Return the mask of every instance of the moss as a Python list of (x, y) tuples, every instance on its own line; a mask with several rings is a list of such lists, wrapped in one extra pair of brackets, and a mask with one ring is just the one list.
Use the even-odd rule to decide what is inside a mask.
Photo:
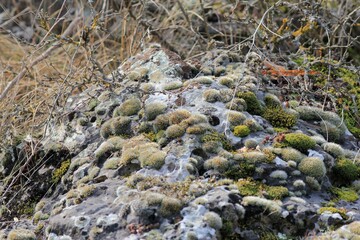
[(77, 124), (81, 126), (86, 126), (89, 122), (87, 118), (85, 117), (81, 117), (77, 119)]
[(272, 94), (268, 93), (266, 93), (264, 97), (264, 101), (267, 108), (281, 108), (281, 102), (278, 98), (278, 97)]
[(220, 77), (218, 80), (219, 84), (223, 85), (229, 88), (234, 88), (235, 86), (234, 80), (231, 78), (227, 76), (222, 76), (224, 77)]
[(243, 154), (244, 158), (247, 163), (258, 163), (265, 162), (267, 161), (267, 157), (264, 153), (256, 151), (251, 151), (253, 152), (247, 152)]
[(100, 101), (98, 99), (94, 98), (90, 99), (90, 100), (88, 104), (88, 111), (92, 111), (99, 105)]
[(348, 230), (349, 230), (353, 233), (357, 235), (360, 235), (360, 221), (355, 221), (351, 223), (348, 226)]
[(114, 157), (107, 159), (104, 163), (104, 169), (117, 169), (120, 162), (120, 158), (116, 157)]
[(59, 168), (55, 169), (52, 174), (52, 183), (56, 184), (57, 183), (61, 180), (61, 178), (67, 171), (69, 168), (71, 160), (69, 159), (62, 162)]
[(281, 170), (276, 170), (272, 172), (271, 171), (270, 177), (273, 178), (277, 179), (286, 180), (288, 177), (287, 173), (285, 171)]
[(242, 201), (242, 205), (247, 206), (257, 206), (263, 208), (264, 210), (274, 214), (280, 214), (281, 212), (281, 207), (274, 201), (265, 199), (260, 197), (252, 196), (245, 196)]
[(205, 101), (212, 103), (219, 101), (222, 101), (222, 97), (219, 91), (215, 89), (208, 89), (203, 92), (203, 97)]
[(200, 76), (198, 77), (187, 81), (184, 85), (187, 86), (191, 83), (198, 83), (202, 84), (211, 85), (214, 81), (213, 82), (213, 77), (207, 76)]
[(221, 229), (223, 225), (221, 217), (216, 213), (214, 212), (207, 212), (204, 216), (203, 220), (204, 220), (205, 224), (206, 222), (208, 226), (215, 229), (215, 230), (219, 230)]
[(288, 161), (294, 161), (298, 163), (304, 158), (307, 157), (299, 151), (293, 148), (290, 148), (289, 147), (281, 149), (281, 156), (283, 160)]
[(155, 91), (155, 87), (154, 84), (150, 83), (143, 83), (140, 85), (140, 89), (145, 93), (151, 93)]
[(342, 218), (347, 219), (348, 219), (348, 216), (346, 214), (346, 209), (340, 208), (342, 209), (340, 209), (333, 207), (322, 207), (318, 209), (318, 213), (321, 214), (325, 212), (338, 213), (340, 214)]
[(112, 135), (112, 132), (111, 121), (108, 121), (103, 124), (102, 125), (100, 131), (100, 135), (105, 139), (106, 139)]
[(257, 121), (253, 119), (246, 119), (243, 124), (247, 126), (248, 126), (251, 131), (251, 132), (255, 132), (258, 131), (263, 130), (263, 129)]
[(110, 120), (111, 122), (112, 133), (117, 136), (124, 136), (126, 137), (130, 135), (131, 133), (131, 118), (127, 117), (117, 117)]
[(132, 98), (125, 101), (118, 107), (114, 110), (114, 117), (121, 116), (129, 116), (136, 115), (141, 109), (141, 103), (139, 99), (135, 98)]
[(237, 92), (237, 97), (241, 98), (245, 100), (247, 106), (247, 110), (250, 114), (261, 115), (262, 115), (263, 111), (263, 109), (260, 104), (255, 95), (253, 92), (239, 92), (238, 94)]
[(344, 129), (333, 124), (328, 121), (322, 121), (320, 124), (320, 131), (321, 133), (327, 141), (336, 142), (340, 142), (343, 140), (345, 132), (345, 129)]
[(322, 178), (326, 173), (326, 168), (324, 163), (323, 160), (317, 157), (307, 157), (302, 160), (298, 166), (299, 170), (303, 173), (309, 176), (317, 178)]
[(166, 137), (170, 139), (178, 138), (184, 135), (184, 134), (186, 130), (183, 126), (178, 124), (175, 124), (168, 127), (165, 132)]
[(115, 149), (115, 146), (112, 144), (108, 142), (103, 142), (97, 149), (94, 153), (96, 161), (102, 161), (108, 158)]
[(244, 144), (246, 148), (251, 149), (255, 149), (258, 145), (258, 141), (255, 139), (247, 139)]
[(316, 178), (310, 176), (306, 176), (305, 180), (307, 184), (308, 184), (310, 188), (316, 191), (319, 191), (321, 189), (321, 185), (319, 183), (316, 179)]
[(226, 158), (220, 157), (215, 157), (207, 160), (204, 164), (204, 168), (208, 170), (208, 169), (212, 169), (216, 170), (220, 172), (223, 172), (227, 170), (229, 166), (229, 162)]
[(296, 124), (297, 120), (297, 116), (293, 114), (289, 113), (285, 111), (280, 107), (276, 107), (274, 108), (267, 108), (264, 113), (263, 116), (264, 118), (270, 122), (272, 126), (277, 127), (290, 128), (294, 126)]
[(154, 128), (155, 132), (158, 132), (162, 130), (165, 130), (170, 124), (169, 116), (164, 114), (160, 114), (162, 115), (158, 115), (155, 119), (153, 123)]
[(246, 115), (240, 112), (234, 111), (229, 111), (227, 115), (227, 118), (229, 122), (231, 127), (232, 127), (243, 124), (246, 119)]
[(252, 176), (255, 172), (255, 166), (256, 165), (243, 162), (242, 161), (239, 165), (231, 166), (224, 174), (226, 177), (232, 179), (237, 180), (241, 178), (246, 178)]
[(165, 103), (159, 102), (158, 101), (156, 102), (150, 103), (146, 105), (145, 110), (145, 115), (149, 121), (150, 121), (154, 120), (157, 116), (165, 112), (167, 105)]
[(294, 148), (300, 151), (301, 152), (306, 153), (308, 149), (311, 149), (315, 147), (316, 143), (315, 141), (308, 136), (304, 134), (300, 133), (291, 133), (285, 135), (285, 139), (284, 143), (289, 146)]
[(190, 117), (191, 115), (191, 114), (188, 110), (184, 109), (179, 109), (169, 114), (169, 121), (170, 125), (177, 124), (178, 124), (184, 120)]
[(245, 137), (249, 135), (250, 133), (250, 129), (245, 125), (239, 125), (235, 127), (233, 131), (234, 135), (238, 137)]
[(243, 111), (246, 111), (247, 109), (246, 101), (244, 99), (238, 98), (234, 98), (234, 99), (226, 104), (225, 107), (230, 110), (241, 111), (239, 112)]
[(280, 200), (289, 195), (289, 192), (287, 188), (282, 186), (270, 186), (266, 188), (266, 192), (269, 198), (272, 199)]
[(189, 126), (199, 124), (208, 124), (208, 119), (205, 115), (201, 114), (192, 114), (190, 117), (184, 120), (183, 119), (183, 123), (188, 125)]
[(256, 182), (250, 179), (240, 179), (236, 184), (241, 195), (244, 196), (257, 196), (261, 195), (263, 190), (264, 190), (264, 185), (259, 182)]
[(36, 236), (34, 232), (30, 230), (19, 228), (17, 229), (11, 230), (8, 235), (7, 239), (10, 240), (36, 240)]
[(89, 196), (95, 191), (96, 187), (93, 185), (80, 184), (77, 189), (78, 192), (80, 197), (83, 198), (87, 198)]
[(338, 183), (343, 184), (349, 184), (353, 181), (358, 179), (360, 176), (360, 168), (350, 160), (343, 158), (342, 159), (338, 159), (335, 165), (332, 170), (333, 170), (333, 174), (334, 178)]
[(206, 143), (212, 141), (221, 143), (222, 147), (226, 150), (229, 151), (233, 150), (233, 146), (232, 146), (230, 141), (228, 140), (224, 134), (221, 134), (217, 132), (211, 132), (213, 133), (208, 133), (202, 136), (200, 140), (202, 143)]
[(45, 214), (41, 211), (39, 211), (35, 213), (32, 220), (33, 220), (33, 223), (36, 224), (40, 221), (42, 220), (46, 220), (50, 217), (49, 216), (48, 214)]
[(182, 205), (181, 201), (175, 198), (169, 197), (164, 197), (161, 203), (160, 211), (161, 215), (165, 216), (166, 217), (172, 216), (178, 214), (182, 206)]
[(146, 151), (144, 151), (140, 152), (139, 158), (140, 164), (141, 162), (141, 167), (148, 167), (156, 169), (159, 169), (164, 165), (166, 156), (167, 155), (166, 152), (157, 150), (158, 149), (150, 148)]
[(324, 143), (322, 146), (323, 150), (335, 157), (339, 157), (344, 156), (344, 152), (343, 148), (339, 145), (335, 143)]
[(339, 200), (343, 200), (349, 202), (354, 202), (358, 200), (359, 198), (358, 194), (353, 189), (349, 188), (341, 187), (343, 188), (332, 188), (331, 191), (336, 197)]
[(206, 133), (210, 128), (208, 124), (197, 124), (192, 126), (191, 126), (186, 129), (186, 133), (191, 134), (198, 135)]
[(171, 82), (169, 82), (165, 84), (164, 83), (163, 89), (167, 91), (175, 90), (180, 88), (184, 85), (183, 84), (181, 81), (177, 80)]

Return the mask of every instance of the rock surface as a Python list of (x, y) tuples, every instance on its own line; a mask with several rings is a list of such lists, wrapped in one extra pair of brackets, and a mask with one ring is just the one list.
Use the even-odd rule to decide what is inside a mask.
[[(9, 204), (2, 203), (1, 215), (4, 219), (19, 218), (15, 221), (1, 223), (0, 239), (92, 239), (253, 239), (303, 237), (311, 231), (317, 235), (325, 231), (324, 236), (341, 239), (360, 238), (358, 227), (360, 218), (358, 192), (360, 156), (356, 148), (356, 140), (347, 130), (340, 117), (334, 113), (307, 106), (285, 107), (285, 103), (281, 101), (281, 89), (274, 88), (271, 94), (259, 71), (261, 57), (252, 52), (245, 56), (222, 50), (214, 50), (205, 54), (200, 62), (185, 63), (175, 54), (154, 45), (141, 54), (129, 59), (112, 74), (113, 84), (108, 88), (99, 87), (86, 90), (77, 96), (69, 98), (64, 117), (53, 121), (46, 137), (37, 145), (39, 149), (37, 159), (42, 159), (44, 163), (34, 174), (32, 186), (26, 186), (23, 196), (14, 195), (15, 200), (35, 204), (32, 219), (27, 219), (12, 215)], [(9, 174), (15, 162), (19, 160), (26, 146), (33, 144), (31, 139), (11, 151), (1, 154), (0, 167), (2, 176)], [(325, 121), (337, 127), (336, 143), (328, 143), (329, 135), (322, 125)], [(1, 193), (8, 199), (12, 196), (6, 188), (0, 186)], [(320, 116), (322, 121), (313, 117), (313, 112)], [(315, 235), (312, 239), (325, 239)], [(339, 230), (325, 232), (335, 227)]]

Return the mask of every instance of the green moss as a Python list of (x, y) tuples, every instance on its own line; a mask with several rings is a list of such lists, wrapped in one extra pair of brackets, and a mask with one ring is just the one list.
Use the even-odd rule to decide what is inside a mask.
[(267, 108), (281, 108), (281, 103), (277, 96), (274, 95), (269, 93), (266, 93), (264, 97), (264, 101)]
[(232, 179), (237, 180), (241, 178), (245, 178), (253, 176), (253, 175), (255, 172), (255, 166), (254, 164), (250, 164), (245, 162), (241, 162), (239, 165), (231, 166), (224, 174), (226, 177)]
[(261, 195), (262, 191), (264, 190), (264, 186), (260, 182), (256, 182), (250, 179), (240, 179), (236, 184), (241, 195), (244, 196), (257, 196)]
[(341, 184), (345, 184), (347, 185), (351, 183), (352, 181), (357, 180), (360, 176), (360, 168), (350, 160), (343, 158), (338, 160), (333, 168), (333, 175), (336, 181)]
[(191, 134), (193, 134), (198, 135), (203, 134), (210, 129), (209, 125), (207, 124), (197, 124), (192, 126), (191, 126), (186, 129), (186, 133)]
[(207, 212), (204, 216), (204, 223), (205, 221), (208, 225), (209, 226), (214, 229), (217, 230), (221, 229), (223, 225), (221, 217), (216, 213), (214, 212)]
[(154, 142), (158, 141), (157, 140), (157, 134), (153, 132), (148, 132), (150, 133), (144, 133), (143, 135), (151, 141)]
[(340, 157), (344, 155), (344, 151), (342, 147), (340, 145), (333, 143), (324, 143), (322, 146), (323, 150), (335, 157)]
[(304, 158), (307, 157), (299, 151), (293, 148), (288, 148), (290, 147), (281, 149), (281, 156), (283, 160), (288, 161), (294, 161), (298, 163)]
[(203, 92), (203, 97), (205, 101), (212, 103), (219, 101), (222, 101), (222, 97), (219, 91), (215, 89), (208, 89)]
[(26, 229), (19, 228), (17, 229), (11, 230), (8, 235), (7, 239), (10, 240), (36, 240), (36, 236), (34, 232)]
[(249, 135), (250, 133), (250, 129), (245, 125), (239, 125), (235, 127), (233, 132), (235, 136), (240, 137), (245, 137)]
[(252, 152), (247, 152), (243, 154), (244, 158), (244, 160), (248, 163), (253, 164), (258, 163), (267, 162), (268, 159), (266, 154), (265, 154), (261, 152), (255, 151), (250, 151)]
[(164, 197), (161, 203), (160, 212), (163, 216), (167, 217), (178, 214), (182, 206), (182, 205), (181, 201), (175, 198), (169, 197)]
[(183, 126), (178, 124), (175, 124), (168, 127), (165, 132), (167, 138), (171, 139), (178, 138), (184, 135), (184, 134), (186, 130)]
[(88, 105), (88, 109), (89, 111), (93, 111), (100, 102), (98, 99), (94, 98), (93, 98), (89, 101)]
[(347, 219), (348, 219), (348, 216), (346, 214), (346, 209), (342, 208), (340, 209), (333, 207), (322, 207), (318, 209), (318, 213), (321, 214), (325, 212), (338, 213), (340, 214), (342, 218)]
[(234, 99), (226, 104), (225, 107), (230, 110), (241, 111), (239, 112), (243, 111), (246, 111), (247, 109), (246, 101), (244, 99), (238, 98), (234, 98)]
[(247, 106), (247, 110), (250, 114), (261, 115), (262, 115), (263, 111), (262, 107), (261, 107), (260, 103), (253, 92), (239, 92), (236, 96), (245, 100)]
[(218, 80), (219, 84), (223, 85), (229, 88), (233, 88), (235, 85), (234, 80), (231, 78), (227, 76), (222, 76), (224, 77), (220, 77)]
[(216, 157), (209, 159), (204, 163), (204, 168), (208, 170), (208, 169), (212, 169), (216, 170), (220, 172), (224, 172), (228, 169), (229, 165), (229, 161), (225, 158), (217, 156)]
[(149, 148), (148, 150), (144, 151), (141, 152), (139, 156), (139, 160), (141, 163), (141, 167), (147, 167), (157, 169), (159, 169), (164, 165), (166, 156), (167, 155), (166, 152), (158, 150), (154, 148)]
[(302, 160), (298, 166), (299, 170), (303, 173), (309, 176), (317, 178), (322, 178), (326, 173), (326, 168), (324, 163), (323, 160), (317, 157), (307, 157)]
[(177, 80), (171, 82), (169, 82), (165, 84), (164, 83), (163, 89), (167, 91), (175, 90), (180, 88), (184, 85), (183, 84), (181, 81)]
[(154, 120), (157, 116), (165, 112), (167, 105), (165, 103), (161, 102), (154, 102), (146, 105), (145, 110), (145, 115), (149, 121), (150, 121)]
[(112, 133), (117, 136), (121, 136), (128, 137), (131, 133), (131, 118), (127, 117), (115, 117), (117, 118), (113, 118), (109, 121), (111, 121), (111, 125)]
[(341, 188), (332, 188), (331, 191), (336, 196), (338, 200), (343, 200), (349, 202), (353, 202), (357, 201), (359, 197), (357, 193), (352, 189), (343, 187)]
[(255, 139), (247, 139), (244, 144), (245, 147), (249, 149), (254, 149), (258, 146), (259, 142)]
[(125, 101), (117, 108), (114, 111), (114, 117), (119, 116), (129, 116), (137, 114), (141, 109), (141, 104), (140, 100), (136, 98), (132, 98)]
[(306, 153), (308, 149), (311, 149), (315, 147), (316, 143), (315, 141), (308, 136), (304, 134), (300, 133), (289, 133), (291, 134), (286, 134), (285, 137), (284, 143), (289, 146), (294, 148), (300, 151), (301, 152)]
[(279, 200), (289, 195), (289, 192), (287, 188), (282, 186), (270, 186), (266, 188), (266, 193), (267, 191), (268, 196), (270, 199), (274, 199)]
[(70, 159), (69, 159), (62, 162), (59, 168), (55, 169), (52, 174), (52, 183), (56, 184), (57, 183), (60, 181), (62, 176), (66, 173), (69, 168), (71, 162)]
[(233, 127), (238, 125), (242, 125), (246, 119), (246, 115), (240, 112), (234, 111), (229, 111), (227, 115), (227, 119), (229, 122), (230, 123), (230, 127)]
[(277, 127), (290, 128), (294, 126), (296, 124), (297, 120), (297, 116), (293, 114), (289, 113), (285, 111), (280, 107), (274, 107), (272, 108), (267, 108), (264, 113), (263, 116), (264, 118), (270, 122), (272, 126)]
[(209, 142), (213, 141), (221, 143), (222, 147), (226, 150), (229, 151), (233, 150), (233, 147), (231, 143), (226, 137), (224, 134), (221, 134), (217, 132), (211, 132), (213, 133), (208, 133), (202, 136), (200, 140), (203, 143)]
[(191, 114), (188, 110), (184, 109), (179, 109), (169, 114), (169, 121), (170, 125), (177, 124), (178, 124), (184, 120), (190, 117), (191, 115)]
[(117, 169), (120, 162), (120, 158), (116, 157), (114, 157), (107, 159), (104, 163), (104, 169)]
[(333, 124), (328, 121), (322, 121), (320, 124), (320, 131), (321, 133), (327, 141), (334, 142), (341, 142), (344, 137), (345, 131), (345, 129), (341, 127), (339, 127)]

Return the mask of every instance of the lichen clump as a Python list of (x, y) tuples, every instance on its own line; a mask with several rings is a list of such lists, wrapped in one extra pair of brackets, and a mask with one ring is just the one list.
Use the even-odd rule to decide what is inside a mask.
[(306, 153), (308, 149), (311, 149), (315, 147), (316, 143), (315, 141), (308, 136), (304, 134), (300, 133), (291, 133), (285, 135), (285, 139), (284, 143), (289, 146), (294, 148), (300, 151), (301, 152)]

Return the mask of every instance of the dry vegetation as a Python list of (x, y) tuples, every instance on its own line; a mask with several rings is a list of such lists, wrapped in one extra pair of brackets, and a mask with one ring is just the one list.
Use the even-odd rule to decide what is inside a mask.
[[(282, 63), (288, 68), (293, 67), (286, 62), (295, 59), (308, 69), (319, 63), (328, 81), (331, 77), (331, 69), (344, 65), (358, 74), (360, 43), (359, 44), (360, 26), (359, 21), (360, 9), (356, 4), (356, 0), (328, 1), (244, 1), (230, 0), (226, 1), (208, 0), (189, 1), (169, 0), (135, 1), (125, 0), (61, 1), (22, 0), (18, 1), (6, 0), (0, 3), (1, 20), (0, 25), (0, 122), (1, 147), (16, 144), (28, 134), (36, 138), (41, 138), (49, 118), (66, 113), (61, 111), (67, 98), (92, 85), (108, 86), (113, 84), (106, 76), (116, 69), (125, 59), (139, 52), (151, 43), (156, 42), (169, 49), (175, 51), (185, 59), (189, 59), (214, 48), (222, 48), (238, 51), (245, 46), (259, 53), (267, 62)], [(355, 101), (348, 103), (349, 113), (354, 121), (353, 125), (359, 126), (359, 120), (356, 116), (359, 100), (358, 89), (355, 89)], [(327, 91), (330, 85), (326, 84), (320, 88)], [(270, 69), (273, 76), (280, 69)], [(358, 77), (353, 84), (359, 88)]]

